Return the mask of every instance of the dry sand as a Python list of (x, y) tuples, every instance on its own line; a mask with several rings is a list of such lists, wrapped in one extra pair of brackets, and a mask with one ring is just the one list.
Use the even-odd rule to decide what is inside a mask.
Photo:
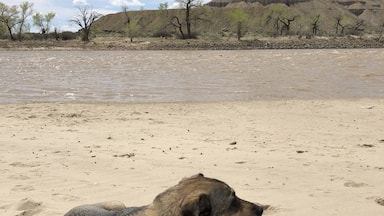
[(57, 216), (62, 215), (73, 206), (104, 201), (119, 200), (130, 206), (149, 204), (158, 193), (175, 184), (183, 177), (201, 172), (208, 176), (224, 180), (236, 190), (238, 195), (244, 199), (274, 206), (265, 215), (323, 216), (328, 215), (384, 215), (384, 99), (362, 99), (356, 100), (257, 101), (212, 103), (117, 104), (0, 104), (0, 215), (42, 215)]

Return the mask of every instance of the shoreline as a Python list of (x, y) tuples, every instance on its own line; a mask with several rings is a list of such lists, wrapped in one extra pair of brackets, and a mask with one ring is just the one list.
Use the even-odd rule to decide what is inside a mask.
[(121, 106), (128, 105), (126, 106), (135, 105), (169, 105), (176, 104), (174, 105), (184, 104), (188, 105), (189, 104), (219, 104), (242, 103), (263, 103), (286, 102), (315, 102), (330, 101), (328, 102), (337, 101), (355, 102), (360, 101), (379, 101), (384, 100), (384, 98), (380, 97), (357, 97), (329, 98), (273, 98), (251, 99), (227, 100), (198, 101), (164, 101), (156, 102), (158, 101), (139, 102), (141, 101), (133, 102), (105, 101), (42, 101), (31, 101), (9, 102), (0, 102), (0, 106), (15, 105), (42, 105), (46, 104), (69, 105), (114, 105)]
[(175, 184), (182, 178), (201, 172), (207, 176), (223, 180), (233, 187), (239, 196), (247, 200), (273, 206), (264, 215), (280, 216), (291, 214), (299, 216), (344, 215), (356, 216), (364, 214), (377, 215), (382, 212), (384, 196), (383, 176), (384, 166), (382, 159), (384, 152), (384, 99), (361, 99), (247, 101), (200, 103), (101, 104), (57, 103), (0, 104), (0, 119), (1, 147), (0, 169), (4, 177), (0, 181), (4, 188), (1, 192), (0, 215), (62, 215), (72, 207), (82, 204), (119, 200), (127, 206), (137, 206), (149, 204), (158, 193)]
[(384, 48), (384, 42), (373, 38), (345, 37), (332, 38), (328, 37), (322, 37), (309, 39), (284, 37), (280, 38), (263, 38), (238, 41), (234, 40), (208, 40), (198, 39), (188, 40), (166, 39), (140, 38), (132, 43), (128, 41), (128, 38), (120, 37), (100, 37), (95, 38), (87, 43), (76, 40), (68, 41), (58, 41), (50, 39), (39, 41), (32, 40), (18, 41), (0, 40), (0, 50), (6, 51), (19, 50), (104, 50), (246, 50), (269, 49), (354, 49), (377, 48)]

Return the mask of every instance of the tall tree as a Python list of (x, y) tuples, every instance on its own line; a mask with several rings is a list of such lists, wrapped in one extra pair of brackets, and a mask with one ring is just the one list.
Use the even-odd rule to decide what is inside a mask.
[(15, 38), (13, 35), (13, 29), (17, 24), (17, 23), (19, 16), (19, 11), (17, 10), (17, 6), (8, 6), (1, 2), (0, 3), (0, 22), (4, 24), (6, 27), (12, 40), (15, 40)]
[(7, 30), (5, 26), (1, 21), (0, 24), (0, 35), (6, 34), (4, 33), (8, 31)]
[[(188, 39), (192, 38), (191, 23), (191, 10), (196, 7), (201, 6), (202, 6), (203, 2), (200, 0), (176, 0), (176, 1), (179, 5), (179, 6), (185, 10), (185, 16), (184, 18), (186, 26), (187, 32), (187, 37)], [(182, 29), (182, 23), (181, 23), (179, 18), (178, 17), (174, 17), (171, 19), (176, 21), (175, 26), (179, 28), (179, 30)], [(183, 39), (185, 39), (185, 35), (183, 33), (182, 35)]]
[(242, 36), (242, 31), (243, 33), (245, 23), (247, 22), (249, 18), (249, 14), (245, 13), (243, 10), (238, 8), (239, 9), (235, 9), (230, 12), (229, 15), (232, 21), (233, 22), (234, 22), (236, 26), (236, 29), (237, 37), (238, 40), (239, 42)]
[(164, 2), (166, 3), (160, 3), (158, 7), (158, 10), (167, 10), (168, 8), (168, 2)]
[(283, 5), (270, 5), (266, 11), (263, 16), (263, 19), (266, 25), (267, 24), (272, 23), (272, 25), (274, 29), (274, 36), (276, 36), (280, 35), (281, 31), (280, 26), (280, 20), (283, 15), (286, 11), (287, 10), (287, 6)]
[(129, 14), (128, 7), (127, 5), (123, 5), (122, 8), (126, 18), (126, 27), (124, 31), (126, 36), (127, 36), (131, 39), (130, 40), (132, 44), (134, 38), (141, 36), (142, 27), (141, 22), (143, 19), (144, 18), (136, 19), (132, 19), (130, 15)]
[(384, 29), (384, 22), (383, 20), (381, 24), (380, 22), (378, 36), (377, 41), (381, 41), (382, 35), (383, 37)]
[(344, 25), (341, 23), (344, 17), (341, 13), (340, 15), (339, 15), (334, 19), (336, 19), (335, 30), (335, 35), (336, 37), (339, 33), (339, 26), (341, 29), (341, 34), (344, 34), (345, 25)]
[(168, 35), (167, 28), (169, 25), (169, 16), (168, 3), (166, 2), (164, 3), (160, 3), (158, 7), (158, 9), (156, 13), (157, 16), (159, 21), (155, 24), (157, 24), (154, 28), (154, 36), (157, 37), (164, 37)]
[(24, 2), (19, 5), (19, 6), (21, 10), (20, 13), (20, 15), (18, 23), (18, 38), (20, 42), (22, 38), (22, 33), (24, 28), (26, 19), (30, 16), (32, 15), (33, 11), (33, 3), (25, 2)]
[(125, 29), (125, 34), (130, 38), (130, 42), (132, 43), (134, 38), (140, 37), (142, 33), (142, 30), (143, 28), (141, 24), (142, 18), (137, 20), (135, 19), (130, 20), (130, 21), (127, 25)]
[(280, 30), (280, 35), (283, 35), (284, 30), (285, 31), (285, 35), (289, 35), (290, 31), (291, 24), (296, 20), (297, 16), (289, 17), (283, 17), (283, 16), (278, 18), (278, 21), (283, 24), (283, 25)]
[(315, 37), (317, 34), (319, 29), (319, 25), (318, 23), (320, 18), (320, 14), (317, 14), (316, 16), (312, 18), (312, 25), (311, 23), (312, 27), (312, 33)]
[(51, 22), (54, 17), (55, 17), (55, 13), (51, 12), (49, 13), (44, 15), (40, 13), (36, 13), (36, 14), (32, 16), (34, 25), (40, 28), (40, 30), (44, 37), (46, 38), (46, 35), (50, 32)]
[(130, 24), (131, 20), (131, 19), (128, 12), (128, 6), (127, 5), (123, 5), (122, 8), (123, 11), (125, 15), (126, 19), (126, 24)]
[(70, 21), (78, 25), (81, 29), (82, 33), (82, 38), (81, 36), (82, 41), (88, 42), (89, 41), (89, 37), (91, 32), (91, 28), (95, 21), (101, 17), (102, 15), (96, 12), (85, 7), (86, 8), (79, 8), (79, 14)]

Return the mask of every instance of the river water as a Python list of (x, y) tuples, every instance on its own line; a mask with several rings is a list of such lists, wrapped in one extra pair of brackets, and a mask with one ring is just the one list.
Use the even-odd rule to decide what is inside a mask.
[(179, 102), (183, 101), (200, 102), (242, 100), (297, 99), (377, 98), (384, 98), (384, 49), (367, 49), (337, 50), (328, 49), (324, 50), (258, 50), (236, 51), (0, 51), (0, 103), (49, 102), (117, 102), (121, 103), (140, 102)]

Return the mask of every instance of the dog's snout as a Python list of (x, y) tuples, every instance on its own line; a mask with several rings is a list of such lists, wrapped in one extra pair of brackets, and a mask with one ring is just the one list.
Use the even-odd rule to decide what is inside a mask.
[(256, 216), (261, 216), (263, 213), (263, 208), (259, 206), (255, 205), (253, 207), (253, 212), (254, 212)]

